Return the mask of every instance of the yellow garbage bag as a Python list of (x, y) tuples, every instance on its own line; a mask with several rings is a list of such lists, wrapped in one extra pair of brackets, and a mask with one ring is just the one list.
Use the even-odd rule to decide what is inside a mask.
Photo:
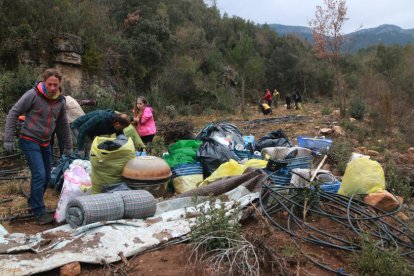
[(123, 169), (127, 162), (135, 157), (135, 152), (134, 145), (130, 137), (128, 138), (128, 142), (116, 150), (110, 151), (97, 148), (99, 144), (106, 141), (112, 141), (117, 138), (111, 138), (96, 136), (92, 144), (90, 154), (92, 189), (92, 194), (100, 193), (103, 187), (121, 182)]
[(257, 169), (265, 168), (266, 167), (268, 162), (267, 160), (255, 159), (250, 159), (244, 163), (244, 165), (246, 168), (249, 167), (253, 167)]
[(364, 158), (358, 158), (348, 163), (338, 194), (349, 196), (360, 194), (368, 194), (385, 190), (385, 178), (383, 169), (381, 165), (376, 161), (370, 159)]
[(207, 178), (202, 182), (198, 185), (200, 186), (204, 186), (212, 182), (227, 176), (233, 176), (240, 175), (249, 167), (262, 168), (266, 167), (267, 163), (268, 162), (264, 160), (252, 159), (248, 161), (243, 165), (239, 163), (232, 159), (229, 160), (229, 161), (222, 164)]

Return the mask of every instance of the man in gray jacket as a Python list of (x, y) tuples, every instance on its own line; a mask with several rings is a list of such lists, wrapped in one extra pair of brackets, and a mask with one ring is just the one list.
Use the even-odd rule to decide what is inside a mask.
[(50, 179), (52, 163), (52, 152), (50, 144), (51, 136), (55, 130), (64, 140), (64, 150), (66, 154), (70, 154), (72, 150), (72, 142), (69, 123), (67, 119), (65, 107), (65, 98), (61, 95), (60, 86), (63, 76), (55, 69), (47, 69), (43, 74), (43, 81), (36, 84), (34, 88), (25, 93), (10, 110), (7, 117), (4, 138), (4, 147), (6, 151), (10, 153), (14, 151), (17, 118), (21, 115), (25, 115), (25, 120), (20, 132), (19, 145), (25, 156), (31, 171), (31, 182), (30, 195), (28, 202), (30, 208), (35, 217), (38, 224), (45, 224), (53, 221), (53, 216), (46, 213), (44, 202), (44, 194)]

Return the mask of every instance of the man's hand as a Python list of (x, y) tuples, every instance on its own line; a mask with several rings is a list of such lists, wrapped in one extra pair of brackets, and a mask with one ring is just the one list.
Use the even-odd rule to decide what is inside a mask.
[(14, 142), (4, 142), (4, 148), (7, 153), (13, 153), (15, 151), (15, 147)]

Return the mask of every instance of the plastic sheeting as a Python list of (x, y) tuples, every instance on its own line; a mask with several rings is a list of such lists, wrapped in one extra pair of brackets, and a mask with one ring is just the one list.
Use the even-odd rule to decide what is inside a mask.
[[(124, 256), (129, 257), (165, 242), (189, 234), (191, 224), (195, 219), (193, 215), (198, 209), (193, 206), (189, 206), (190, 202), (188, 198), (173, 199), (174, 204), (168, 205), (168, 201), (163, 202), (156, 206), (165, 211), (158, 213), (153, 217), (144, 219), (108, 221), (96, 223), (73, 229), (68, 225), (59, 227), (33, 235), (17, 233), (0, 236), (0, 275), (25, 275), (47, 271), (72, 262), (78, 262), (100, 264), (104, 262), (110, 263), (119, 261), (121, 251)], [(233, 206), (238, 205), (242, 207), (246, 206), (260, 195), (256, 193), (252, 193), (244, 187), (239, 187), (226, 194), (229, 200), (224, 203), (229, 215), (233, 210)], [(196, 206), (208, 208), (220, 208), (220, 201), (218, 199), (212, 207), (207, 200)]]

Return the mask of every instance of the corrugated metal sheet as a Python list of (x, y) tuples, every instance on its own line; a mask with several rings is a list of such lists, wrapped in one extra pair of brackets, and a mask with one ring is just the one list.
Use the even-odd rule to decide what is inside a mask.
[[(25, 275), (47, 271), (72, 262), (79, 262), (100, 264), (104, 262), (109, 263), (119, 261), (121, 252), (126, 258), (170, 240), (181, 237), (189, 233), (191, 223), (195, 220), (193, 214), (197, 210), (188, 198), (173, 199), (170, 205), (167, 201), (159, 203), (159, 212), (153, 217), (142, 220), (120, 220), (95, 223), (74, 229), (66, 225), (33, 235), (29, 235), (18, 233), (0, 236), (0, 275)], [(226, 194), (229, 201), (224, 202), (227, 209), (231, 212), (235, 202), (242, 207), (247, 205), (258, 197), (258, 193), (250, 193), (245, 187), (239, 187)], [(197, 205), (210, 208), (208, 200)], [(213, 208), (219, 208), (221, 202), (217, 201)]]

